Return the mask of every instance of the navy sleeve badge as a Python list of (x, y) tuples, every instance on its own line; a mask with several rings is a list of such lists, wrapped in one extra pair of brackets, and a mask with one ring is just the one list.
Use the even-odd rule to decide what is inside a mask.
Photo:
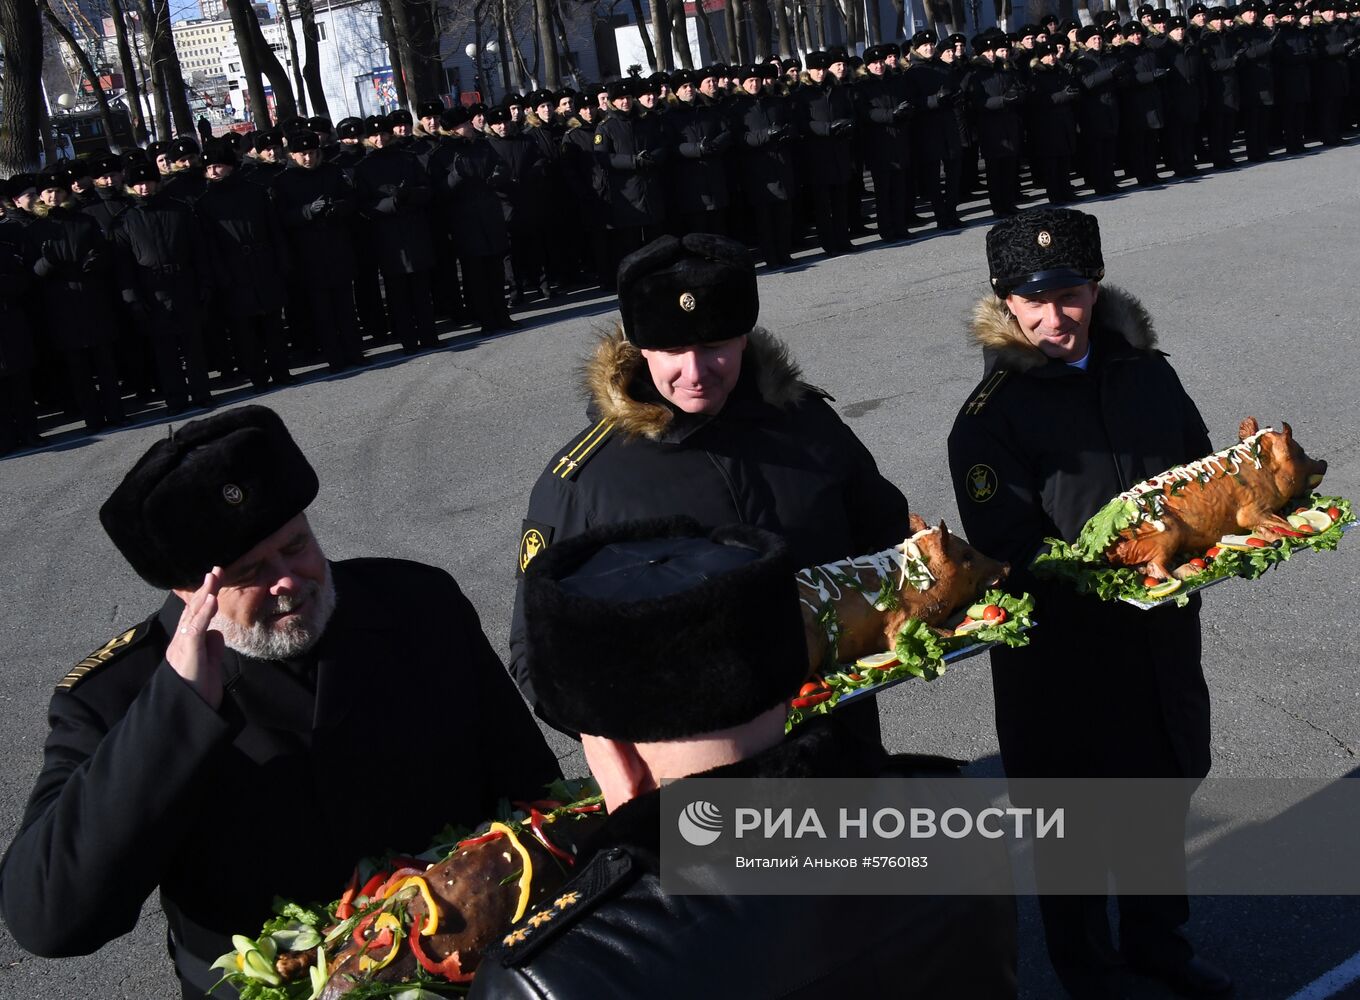
[(76, 664), (56, 686), (58, 692), (67, 692), (73, 690), (93, 673), (119, 657), (144, 640), (151, 632), (153, 619), (142, 623), (114, 637)]
[(541, 551), (547, 548), (551, 541), (555, 530), (553, 526), (525, 518), (522, 524), (521, 536), (517, 556), (517, 575), (522, 576), (530, 563)]
[(986, 464), (979, 463), (974, 465), (968, 470), (965, 480), (965, 490), (970, 500), (979, 504), (987, 502), (995, 495), (998, 484), (998, 478), (996, 472)]

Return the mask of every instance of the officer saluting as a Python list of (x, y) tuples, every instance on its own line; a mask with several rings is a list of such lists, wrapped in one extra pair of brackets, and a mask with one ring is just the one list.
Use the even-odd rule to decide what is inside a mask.
[[(19, 831), (0, 868), (0, 904), (8, 928), (23, 948), (48, 957), (87, 954), (134, 928), (146, 898), (158, 888), (184, 998), (201, 998), (220, 976), (208, 964), (230, 948), (230, 933), (259, 924), (275, 893), (298, 899), (328, 899), (361, 857), (404, 844), (418, 849), (446, 822), (473, 824), (494, 813), (499, 797), (530, 797), (560, 772), (482, 631), (475, 611), (447, 572), (390, 558), (327, 561), (305, 512), (319, 491), (318, 477), (276, 413), (249, 405), (184, 425), (149, 449), (101, 508), (100, 521), (118, 549), (146, 583), (171, 592), (160, 611), (112, 636), (59, 682), (48, 709), (52, 728)], [(406, 731), (428, 737), (422, 753), (379, 753), (373, 730), (374, 694), (390, 691)]]

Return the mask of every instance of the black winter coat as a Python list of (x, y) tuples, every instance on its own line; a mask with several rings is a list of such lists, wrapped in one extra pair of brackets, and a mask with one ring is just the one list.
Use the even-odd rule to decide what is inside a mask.
[(794, 196), (796, 183), (793, 157), (799, 132), (797, 112), (789, 98), (767, 92), (756, 96), (739, 94), (728, 105), (732, 131), (736, 139), (736, 157), (741, 196), (755, 204), (767, 204), (790, 201)]
[(428, 165), (432, 179), (436, 182), (437, 202), (453, 241), (455, 253), (460, 257), (502, 256), (509, 251), (508, 233), (498, 188), (509, 182), (505, 167), (484, 138), (466, 139), (454, 137), (432, 153)]
[(911, 119), (916, 110), (909, 85), (902, 75), (885, 71), (880, 77), (867, 72), (854, 86), (861, 136), (864, 142), (864, 162), (871, 171), (908, 170), (911, 162)]
[(1237, 54), (1240, 46), (1234, 32), (1206, 30), (1201, 34), (1199, 44), (1205, 67), (1205, 112), (1212, 114), (1238, 111), (1241, 107), (1241, 92)]
[(597, 127), (594, 135), (595, 153), (606, 178), (609, 201), (609, 227), (615, 229), (659, 225), (665, 218), (664, 166), (670, 152), (667, 131), (660, 114), (653, 112), (641, 112), (636, 109), (626, 115), (611, 110)]
[[(275, 895), (310, 901), (335, 897), (359, 858), (393, 849), (419, 852), (446, 822), (471, 826), (496, 815), (498, 798), (531, 798), (560, 772), (541, 734), (510, 684), (466, 597), (443, 570), (399, 560), (357, 559), (331, 564), (338, 600), (333, 620), (312, 655), (297, 663), (261, 662), (227, 651), (224, 666), (227, 691), (220, 711), (212, 710), (166, 663), (163, 656), (184, 605), (172, 594), (161, 611), (108, 642), (59, 686), (50, 704), (51, 732), (20, 829), (0, 868), (0, 903), (7, 927), (25, 949), (52, 957), (88, 954), (135, 927), (146, 898), (159, 887), (177, 965), (203, 991), (219, 977), (207, 965), (231, 947), (230, 934), (258, 926)], [(421, 751), (381, 752), (380, 717), (421, 744)]]
[(1127, 78), (1122, 58), (1116, 53), (1104, 51), (1094, 52), (1083, 50), (1072, 62), (1073, 69), (1082, 86), (1082, 94), (1077, 104), (1078, 125), (1082, 136), (1110, 140), (1119, 136), (1120, 108), (1119, 89)]
[(1062, 65), (1048, 66), (1035, 60), (1031, 65), (1029, 106), (1030, 110), (1030, 138), (1032, 155), (1038, 158), (1071, 157), (1077, 151), (1076, 108), (1081, 92), (1077, 79)]
[(350, 227), (357, 210), (356, 195), (342, 168), (331, 162), (323, 162), (313, 170), (297, 166), (290, 167), (277, 178), (271, 189), (279, 218), (287, 236), (291, 260), (301, 281), (322, 283), (329, 286), (353, 281), (355, 264)]
[(707, 96), (696, 93), (692, 103), (677, 102), (665, 117), (676, 152), (671, 158), (667, 184), (672, 209), (678, 212), (693, 213), (726, 208), (729, 202), (728, 179), (728, 160), (734, 142), (725, 111)]
[(277, 209), (267, 190), (234, 175), (211, 183), (195, 205), (205, 237), (211, 276), (218, 303), (224, 312), (233, 317), (277, 316), (287, 300), (287, 274), (290, 264), (286, 240)]
[(1028, 648), (992, 652), (998, 738), (1008, 777), (1203, 777), (1209, 769), (1209, 699), (1201, 667), (1198, 599), (1183, 609), (1167, 606), (1150, 612), (1076, 593), (1069, 585), (1037, 579), (1027, 568), (1048, 535), (1073, 542), (1087, 519), (1120, 492), (1172, 466), (1201, 457), (1212, 450), (1203, 419), (1157, 344), (1148, 316), (1136, 300), (1111, 286), (1102, 287), (1092, 323), (1092, 344), (1087, 371), (1045, 357), (1031, 346), (998, 299), (989, 297), (977, 310), (972, 333), (987, 359), (987, 376), (954, 422), (947, 449), (958, 507), (968, 540), (987, 554), (1011, 562), (1011, 586), (1032, 592), (1045, 615)]
[(97, 197), (82, 207), (82, 211), (96, 220), (105, 236), (110, 238), (115, 219), (132, 203), (123, 190), (111, 188), (97, 189)]
[(1022, 151), (1023, 118), (1020, 112), (1025, 100), (1025, 83), (1009, 64), (1001, 61), (991, 62), (981, 56), (971, 64), (966, 83), (966, 102), (973, 112), (979, 149), (984, 159), (1018, 157)]
[(131, 206), (116, 219), (112, 237), (117, 251), (119, 282), (123, 300), (133, 307), (143, 331), (151, 336), (174, 336), (177, 327), (187, 325), (197, 327), (201, 321), (201, 307), (206, 304), (212, 279), (201, 228), (191, 208), (161, 191), (146, 199), (130, 195)]
[(1314, 43), (1311, 31), (1294, 25), (1282, 25), (1278, 31), (1275, 51), (1276, 69), (1276, 97), (1278, 103), (1295, 105), (1308, 103), (1312, 96), (1311, 80), (1314, 57)]
[(1339, 102), (1350, 94), (1350, 77), (1344, 53), (1346, 44), (1352, 37), (1341, 22), (1326, 23), (1318, 21), (1312, 28), (1317, 59), (1316, 64), (1316, 91), (1320, 98)]
[(562, 139), (560, 164), (565, 189), (579, 207), (579, 216), (585, 225), (593, 229), (605, 228), (608, 209), (608, 199), (605, 172), (595, 154), (595, 126), (573, 116)]
[(34, 346), (28, 312), (28, 293), (34, 277), (25, 256), (24, 227), (8, 220), (0, 220), (0, 376), (32, 370), (35, 363)]
[[(797, 566), (810, 566), (856, 553), (879, 551), (909, 535), (907, 499), (880, 474), (871, 454), (817, 391), (803, 383), (783, 344), (759, 327), (750, 334), (738, 384), (720, 414), (708, 419), (681, 414), (661, 401), (637, 349), (617, 334), (602, 339), (586, 369), (591, 427), (554, 453), (531, 493), (525, 529), (549, 545), (593, 527), (632, 519), (687, 515), (706, 525), (751, 523), (787, 537)], [(512, 673), (533, 704), (524, 649), (522, 603), (517, 595), (510, 637)], [(521, 566), (536, 551), (522, 539)]]
[[(960, 997), (998, 999), (1016, 995), (1016, 908), (1012, 897), (665, 895), (660, 880), (661, 793), (652, 790), (616, 808), (587, 848), (576, 877), (542, 905), (548, 916), (530, 916), (518, 943), (490, 952), (478, 969), (470, 1000), (678, 1000), (704, 996), (819, 1000), (826, 997)], [(891, 776), (943, 777), (955, 772), (932, 760), (869, 754), (829, 725), (813, 724), (754, 757), (695, 775), (699, 778), (792, 779)]]
[(1125, 44), (1120, 51), (1133, 74), (1129, 84), (1121, 92), (1121, 124), (1135, 132), (1163, 129), (1165, 123), (1161, 91), (1159, 80), (1163, 67), (1157, 50), (1133, 44)]
[(361, 213), (369, 223), (366, 233), (380, 269), (397, 273), (413, 273), (430, 270), (435, 265), (432, 237), (426, 214), (431, 197), (427, 176), (414, 155), (391, 146), (371, 151), (354, 169), (354, 183)]
[(1163, 105), (1167, 120), (1185, 125), (1193, 125), (1199, 121), (1201, 109), (1204, 103), (1206, 87), (1204, 62), (1201, 51), (1192, 45), (1181, 43), (1169, 38), (1161, 49), (1162, 65), (1171, 71), (1162, 81), (1163, 95)]
[(113, 293), (114, 255), (97, 222), (76, 208), (53, 208), (38, 217), (24, 229), (27, 261), (35, 277), (37, 314), (45, 339), (64, 351), (111, 343), (114, 328), (109, 315), (114, 304)]
[(188, 167), (171, 173), (163, 178), (160, 189), (161, 193), (192, 206), (207, 189), (207, 180), (201, 167)]
[(799, 152), (808, 182), (813, 185), (842, 185), (849, 182), (854, 165), (852, 134), (856, 124), (856, 112), (853, 91), (851, 86), (833, 82), (829, 72), (821, 84), (807, 83), (798, 89), (794, 98), (800, 117), (802, 141)]
[(919, 159), (923, 158), (927, 161), (953, 159), (960, 156), (962, 147), (958, 110), (966, 100), (963, 92), (964, 70), (938, 59), (922, 60), (913, 55), (904, 75), (920, 108), (912, 118), (913, 154)]
[(1274, 56), (1275, 36), (1270, 29), (1259, 23), (1251, 26), (1244, 25), (1237, 29), (1237, 35), (1241, 48), (1241, 94), (1244, 107), (1273, 106), (1276, 102), (1276, 86)]
[(549, 208), (549, 191), (548, 162), (544, 154), (540, 140), (522, 131), (511, 132), (502, 138), (490, 133), (484, 141), (500, 162), (504, 176), (495, 189), (500, 200), (503, 216), (508, 226), (537, 226), (545, 222)]

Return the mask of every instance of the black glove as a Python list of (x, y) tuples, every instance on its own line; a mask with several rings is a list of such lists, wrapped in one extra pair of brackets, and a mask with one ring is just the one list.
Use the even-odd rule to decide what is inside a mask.
[(712, 140), (708, 138), (700, 139), (699, 146), (699, 152), (701, 157), (711, 156), (715, 154), (717, 150)]
[(86, 253), (81, 262), (80, 269), (82, 273), (90, 274), (103, 270), (104, 260), (103, 255), (99, 249), (92, 249)]
[(327, 206), (327, 200), (325, 196), (319, 196), (306, 207), (306, 214), (309, 219), (317, 218), (323, 214)]
[(400, 207), (408, 202), (409, 196), (409, 192), (404, 182), (397, 184), (392, 196), (395, 207)]
[(834, 136), (840, 136), (850, 131), (853, 127), (853, 121), (849, 119), (839, 119), (831, 122), (829, 129), (830, 133)]
[(1166, 68), (1158, 68), (1153, 71), (1152, 76), (1153, 80), (1157, 81), (1162, 79), (1169, 75), (1170, 70)]
[(912, 113), (912, 107), (909, 101), (902, 101), (894, 108), (892, 113), (894, 118), (899, 119), (907, 117)]
[(640, 170), (648, 170), (655, 166), (655, 160), (651, 152), (646, 149), (634, 155), (634, 163), (636, 168)]
[(1003, 100), (1008, 103), (1015, 103), (1023, 100), (1023, 95), (1018, 88), (1009, 88), (1003, 95)]
[(504, 186), (508, 180), (508, 173), (501, 165), (497, 164), (492, 169), (487, 178), (487, 183), (491, 186), (495, 187)]
[(772, 124), (767, 131), (768, 138), (772, 141), (778, 141), (787, 133), (787, 126), (779, 124)]
[(1064, 93), (1070, 98), (1076, 98), (1081, 95), (1082, 91), (1080, 86), (1074, 84), (1070, 84), (1064, 89)]

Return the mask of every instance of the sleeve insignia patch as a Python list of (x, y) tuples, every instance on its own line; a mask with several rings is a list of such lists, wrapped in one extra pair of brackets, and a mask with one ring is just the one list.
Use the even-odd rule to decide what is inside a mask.
[(594, 144), (597, 145), (603, 144), (604, 139), (603, 135), (597, 132), (594, 136)]
[(995, 472), (990, 466), (983, 464), (976, 464), (967, 471), (965, 486), (969, 498), (976, 503), (985, 503), (994, 496), (998, 485), (998, 480)]
[(525, 519), (523, 523), (517, 556), (517, 574), (522, 576), (531, 561), (542, 551), (547, 548), (552, 538), (554, 530), (552, 526)]

